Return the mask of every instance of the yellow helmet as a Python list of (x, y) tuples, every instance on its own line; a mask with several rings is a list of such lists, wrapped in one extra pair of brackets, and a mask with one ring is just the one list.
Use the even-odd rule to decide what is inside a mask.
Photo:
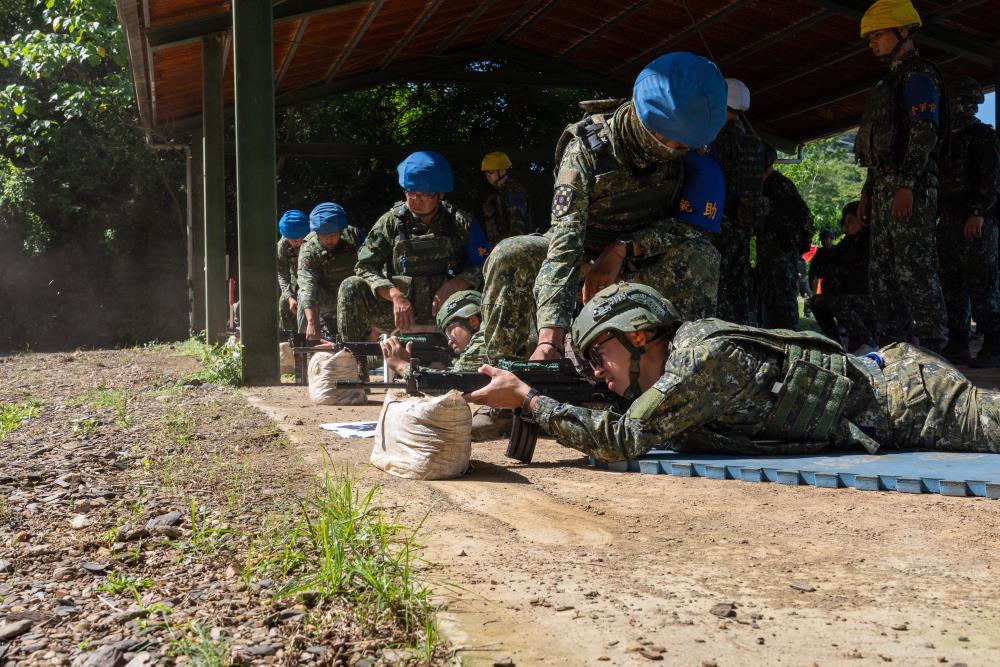
[(861, 18), (860, 27), (860, 34), (863, 39), (873, 32), (879, 30), (904, 27), (921, 26), (922, 20), (910, 0), (877, 0), (869, 8)]
[(481, 164), (481, 171), (487, 171), (508, 169), (512, 166), (511, 159), (503, 152), (497, 151), (488, 153), (484, 157)]

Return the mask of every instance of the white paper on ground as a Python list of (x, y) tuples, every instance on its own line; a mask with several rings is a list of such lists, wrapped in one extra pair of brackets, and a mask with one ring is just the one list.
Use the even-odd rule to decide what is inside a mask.
[(348, 438), (370, 438), (375, 436), (377, 422), (373, 421), (358, 421), (354, 422), (334, 423), (326, 423), (320, 424), (320, 428), (330, 431), (341, 437)]

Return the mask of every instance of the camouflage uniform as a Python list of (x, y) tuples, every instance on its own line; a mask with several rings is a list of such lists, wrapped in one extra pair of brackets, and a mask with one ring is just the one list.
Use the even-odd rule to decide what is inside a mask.
[[(364, 237), (363, 231), (353, 226), (349, 226), (341, 232), (341, 240), (333, 250), (329, 250), (322, 245), (315, 233), (309, 233), (299, 252), (297, 277), (298, 281), (298, 318), (299, 330), (304, 332), (306, 327), (305, 308), (315, 308), (324, 322), (336, 322), (338, 291), (342, 281), (351, 275), (361, 241)], [(327, 331), (331, 336), (336, 332)]]
[[(863, 192), (871, 197), (870, 219), (872, 252), (869, 274), (872, 298), (879, 316), (879, 338), (881, 342), (906, 341), (913, 335), (919, 336), (924, 346), (939, 347), (947, 336), (945, 304), (938, 276), (938, 260), (935, 237), (935, 220), (937, 204), (937, 174), (935, 151), (939, 136), (937, 115), (942, 86), (936, 67), (912, 51), (893, 63), (890, 71), (875, 87), (867, 99), (855, 143), (855, 154), (860, 164), (869, 169)], [(906, 222), (893, 221), (891, 211), (894, 195), (899, 187), (911, 187), (913, 195), (912, 217)]]
[[(998, 230), (995, 207), (1000, 186), (1000, 143), (993, 129), (975, 118), (977, 106), (969, 109), (953, 108), (949, 143), (941, 158), (940, 215), (937, 236), (941, 282), (947, 307), (949, 339), (967, 344), (969, 332), (968, 321), (968, 305), (971, 298), (972, 314), (980, 331), (994, 339), (1000, 332), (1000, 288), (998, 284)], [(984, 218), (981, 238), (965, 240), (963, 233), (966, 219), (975, 211)]]
[(279, 322), (282, 329), (286, 331), (298, 331), (297, 315), (292, 313), (289, 306), (289, 298), (296, 298), (298, 286), (297, 279), (298, 258), (301, 247), (294, 247), (287, 238), (281, 237), (277, 244), (277, 258), (278, 280), (280, 293), (278, 306), (279, 312)]
[(750, 243), (755, 229), (767, 211), (767, 201), (763, 195), (763, 174), (765, 170), (764, 143), (740, 120), (730, 120), (722, 129), (710, 147), (711, 154), (719, 162), (725, 175), (726, 197), (721, 231), (713, 241), (721, 254), (718, 291), (718, 317), (729, 321), (747, 324), (756, 321), (756, 304), (753, 271), (750, 262)]
[(678, 205), (685, 174), (681, 161), (654, 154), (658, 143), (639, 123), (629, 102), (610, 115), (595, 114), (566, 129), (557, 147), (557, 168), (550, 229), (546, 234), (512, 237), (501, 242), (490, 254), (484, 267), (485, 283), (482, 307), (487, 357), (492, 360), (503, 358), (527, 358), (534, 349), (538, 329), (547, 327), (569, 329), (578, 297), (582, 264), (599, 256), (603, 250), (620, 239), (635, 241), (644, 255), (626, 260), (619, 278), (652, 286), (669, 298), (686, 317), (701, 317), (714, 314), (719, 258), (706, 233), (673, 217)]
[(871, 358), (845, 355), (838, 344), (815, 333), (756, 329), (712, 319), (686, 323), (676, 332), (662, 378), (631, 405), (625, 415), (563, 404), (541, 395), (532, 412), (544, 430), (562, 444), (608, 462), (637, 457), (653, 448), (669, 447), (676, 450), (757, 454), (809, 453), (828, 448), (863, 448), (873, 453), (881, 447), (1000, 452), (1000, 392), (978, 389), (943, 359), (908, 344), (895, 344), (880, 350), (884, 365)]
[(452, 277), (461, 277), (471, 284), (471, 289), (479, 289), (482, 282), (481, 266), (466, 266), (465, 251), (472, 217), (442, 200), (432, 221), (428, 226), (409, 211), (404, 202), (398, 202), (374, 224), (357, 256), (356, 274), (343, 281), (338, 299), (338, 329), (342, 340), (367, 340), (371, 326), (386, 334), (396, 329), (391, 302), (377, 296), (377, 290), (397, 286), (411, 302), (417, 325), (435, 324), (431, 310), (433, 295), (441, 285)]
[(791, 180), (774, 170), (764, 182), (764, 196), (769, 200), (768, 215), (763, 219), (757, 234), (756, 255), (757, 259), (756, 268), (760, 300), (761, 326), (768, 328), (796, 328), (799, 316), (797, 296), (798, 288), (798, 263), (802, 253), (808, 250), (813, 229), (810, 211)]
[(831, 251), (824, 276), (822, 293), (813, 298), (813, 308), (817, 322), (827, 336), (839, 341), (839, 328), (845, 328), (848, 338), (848, 349), (853, 350), (865, 344), (872, 345), (874, 340), (875, 317), (867, 279), (870, 260), (870, 230), (862, 229), (857, 235), (844, 237)]
[(526, 189), (508, 174), (499, 188), (491, 187), (482, 205), (482, 225), (490, 245), (495, 246), (502, 240), (508, 237), (527, 234), (534, 231), (530, 216)]

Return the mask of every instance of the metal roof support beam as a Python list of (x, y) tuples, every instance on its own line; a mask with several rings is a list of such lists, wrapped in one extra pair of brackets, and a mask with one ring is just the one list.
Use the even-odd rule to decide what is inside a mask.
[(716, 61), (719, 66), (730, 65), (747, 56), (782, 42), (791, 37), (824, 21), (835, 13), (829, 10), (823, 10), (814, 15), (790, 26), (762, 40), (756, 41), (744, 48), (720, 58)]
[(492, 44), (505, 34), (508, 30), (518, 23), (526, 16), (545, 0), (532, 0), (524, 5), (521, 10), (517, 12), (506, 21), (495, 31), (491, 34), (487, 40), (487, 44)]
[(195, 130), (186, 156), (187, 178), (186, 182), (187, 198), (187, 241), (189, 320), (189, 335), (194, 336), (205, 330), (205, 264), (203, 174), (203, 143), (201, 133)]
[(474, 86), (534, 86), (558, 88), (577, 87), (596, 87), (599, 83), (601, 88), (607, 88), (608, 79), (601, 80), (595, 75), (586, 78), (578, 77), (574, 72), (562, 71), (557, 67), (545, 72), (471, 71), (467, 69), (450, 69), (436, 70), (415, 75), (406, 80), (410, 82), (469, 85)]
[(359, 26), (355, 31), (346, 47), (341, 52), (331, 68), (329, 73), (325, 80), (326, 84), (332, 80), (342, 68), (368, 30), (384, 4), (386, 0), (375, 0)]
[(279, 90), (282, 83), (303, 39), (309, 23), (310, 17), (306, 16), (302, 18), (294, 36), (292, 42), (287, 51), (281, 67), (275, 81), (275, 90)]
[(561, 53), (558, 58), (568, 58), (593, 40), (616, 26), (621, 22), (642, 10), (647, 5), (655, 0), (641, 0), (621, 13), (607, 21), (598, 28), (575, 43)]
[(274, 227), (276, 218), (275, 161), (275, 112), (273, 78), (273, 32), (271, 0), (241, 0), (232, 4), (233, 19), (238, 248), (240, 295), (240, 336), (243, 347), (243, 383), (250, 385), (278, 384), (279, 379), (278, 354), (277, 281), (277, 262)]
[(772, 80), (763, 82), (754, 86), (752, 93), (758, 95), (766, 91), (789, 83), (809, 74), (868, 51), (868, 46), (852, 46), (832, 54)]
[[(933, 19), (942, 15), (939, 11), (937, 15), (931, 14), (924, 20), (924, 25), (918, 32), (918, 41), (928, 45), (980, 63), (991, 64), (1000, 60), (1000, 50), (988, 43), (978, 40), (972, 36), (960, 34), (932, 24)], [(807, 0), (811, 3), (847, 16), (860, 18), (871, 3), (866, 1), (848, 0)], [(942, 12), (949, 12), (949, 8), (944, 8)]]
[(554, 9), (561, 0), (551, 0), (548, 5), (544, 7), (524, 23), (516, 28), (509, 36), (507, 40), (509, 42), (514, 40), (520, 34), (528, 30), (538, 21), (543, 18)]
[(226, 208), (224, 135), (225, 119), (223, 96), (224, 51), (221, 36), (215, 35), (202, 39), (202, 115), (199, 121), (202, 137), (202, 168), (204, 211), (203, 217), (204, 237), (205, 321), (206, 342), (211, 344), (219, 341), (225, 330), (228, 317), (228, 292), (226, 268)]
[(434, 0), (411, 25), (404, 35), (385, 56), (380, 64), (379, 69), (384, 70), (393, 62), (398, 55), (412, 40), (438, 8), (442, 4), (443, 0)]
[(434, 52), (435, 55), (439, 55), (448, 49), (459, 37), (465, 33), (469, 25), (475, 21), (492, 5), (497, 1), (495, 0), (483, 0), (475, 10), (469, 13), (456, 29), (444, 40), (438, 45)]
[(617, 73), (630, 68), (640, 62), (644, 64), (652, 56), (661, 54), (682, 43), (691, 37), (698, 34), (704, 29), (724, 18), (730, 14), (740, 9), (754, 0), (736, 0), (715, 13), (696, 23), (676, 36), (659, 43), (655, 46), (644, 51), (639, 55), (612, 68), (612, 73)]
[[(423, 144), (416, 145), (320, 143), (278, 143), (276, 149), (278, 154), (287, 158), (305, 158), (328, 159), (336, 158), (353, 159), (368, 159), (375, 158), (399, 160), (416, 150), (432, 150), (447, 156), (451, 160), (474, 161), (478, 163), (482, 159), (483, 149), (482, 144), (448, 145)], [(514, 159), (534, 161), (547, 161), (552, 159), (552, 150), (548, 148), (521, 149), (510, 147), (505, 151)], [(235, 147), (231, 143), (227, 147), (227, 153), (232, 154)]]
[[(176, 45), (196, 40), (207, 35), (227, 31), (233, 24), (231, 12), (221, 12), (188, 21), (180, 22), (147, 30), (146, 35), (150, 47), (157, 49)], [(336, 9), (368, 4), (371, 0), (286, 0), (273, 6), (273, 23), (280, 22)]]

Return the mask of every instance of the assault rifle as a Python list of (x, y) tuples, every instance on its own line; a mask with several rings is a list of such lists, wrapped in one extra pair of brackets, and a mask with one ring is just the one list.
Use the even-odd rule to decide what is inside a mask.
[[(625, 408), (621, 398), (609, 389), (603, 381), (598, 382), (579, 374), (572, 361), (565, 359), (544, 361), (499, 361), (495, 367), (511, 372), (542, 394), (558, 401), (584, 406), (598, 405)], [(346, 381), (334, 381), (336, 387), (405, 388), (408, 394), (440, 394), (454, 389), (466, 394), (485, 387), (491, 379), (477, 372), (440, 371), (419, 367), (419, 359), (414, 357), (411, 361), (411, 371), (405, 383)], [(505, 456), (530, 464), (540, 430), (538, 423), (522, 414), (519, 408), (514, 411), (511, 434)]]
[[(382, 349), (378, 341), (338, 342), (329, 342), (306, 339), (304, 334), (295, 333), (290, 341), (295, 360), (296, 383), (302, 385), (307, 384), (306, 369), (308, 365), (305, 360), (308, 355), (320, 352), (336, 352), (347, 348), (356, 358), (375, 357), (382, 357)], [(412, 342), (412, 356), (430, 363), (440, 363), (446, 367), (450, 365), (453, 355), (448, 344), (447, 338), (443, 333), (421, 333), (401, 334), (396, 337), (405, 345)]]

